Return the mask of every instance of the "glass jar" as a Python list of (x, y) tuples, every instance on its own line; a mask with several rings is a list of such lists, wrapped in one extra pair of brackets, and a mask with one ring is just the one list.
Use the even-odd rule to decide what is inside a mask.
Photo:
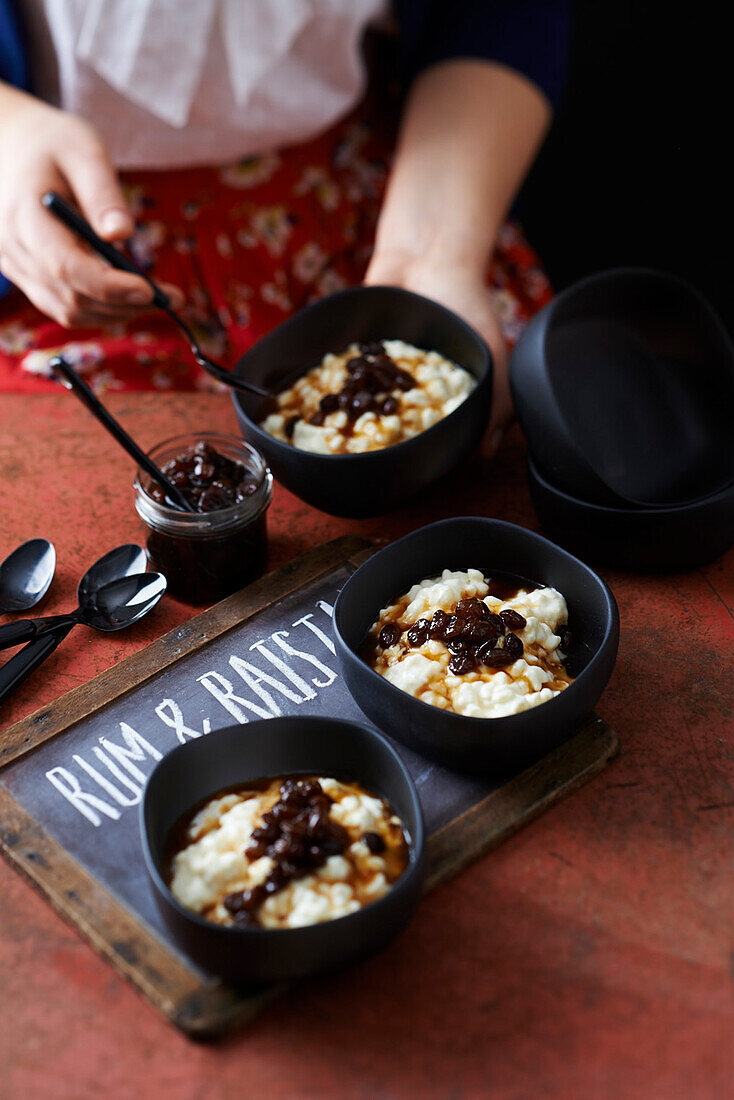
[(255, 492), (236, 505), (209, 512), (187, 513), (156, 501), (147, 492), (152, 483), (149, 475), (139, 469), (134, 484), (136, 510), (148, 529), (147, 552), (151, 567), (166, 576), (169, 593), (185, 602), (197, 605), (210, 604), (236, 591), (253, 580), (264, 571), (267, 555), (266, 513), (273, 495), (273, 476), (262, 455), (249, 444), (236, 437), (210, 432), (174, 436), (152, 449), (148, 455), (160, 467), (201, 442), (205, 442), (221, 454), (242, 464), (258, 483)]

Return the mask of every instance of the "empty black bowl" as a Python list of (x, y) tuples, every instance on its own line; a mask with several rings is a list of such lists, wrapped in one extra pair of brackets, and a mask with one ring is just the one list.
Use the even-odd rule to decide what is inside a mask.
[[(143, 850), (157, 905), (171, 934), (191, 958), (203, 968), (237, 983), (259, 984), (296, 978), (341, 965), (380, 948), (406, 924), (421, 895), (425, 867), (423, 822), (419, 800), (411, 776), (393, 748), (379, 735), (355, 723), (314, 717), (280, 717), (229, 727), (174, 748), (156, 765), (145, 787), (140, 816)], [(164, 847), (171, 827), (197, 803), (227, 787), (257, 779), (298, 773), (324, 775), (357, 782), (388, 800), (402, 820), (410, 837), (410, 861), (405, 871), (385, 896), (353, 914), (316, 925), (292, 929), (238, 928), (215, 925), (180, 904), (169, 891), (163, 876)]]
[[(615, 600), (603, 580), (582, 562), (538, 534), (509, 523), (481, 517), (465, 517), (441, 521), (418, 530), (376, 553), (351, 576), (337, 598), (334, 613), (334, 633), (337, 652), (349, 691), (366, 715), (388, 734), (424, 755), (454, 769), (469, 772), (503, 771), (520, 767), (542, 756), (576, 732), (593, 709), (613, 670), (618, 645), (619, 621)], [(422, 579), (440, 574), (446, 568), (463, 570), (473, 567), (486, 573), (507, 572), (556, 588), (566, 597), (574, 639), (574, 682), (559, 695), (534, 708), (508, 717), (483, 719), (466, 717), (431, 706), (400, 690), (369, 667), (359, 655), (361, 644), (381, 609)]]
[(389, 512), (460, 463), (478, 443), (489, 417), (492, 389), (492, 358), (485, 343), (474, 330), (450, 310), (412, 292), (390, 287), (358, 287), (338, 292), (305, 308), (267, 335), (239, 360), (236, 372), (276, 392), (319, 363), (327, 353), (340, 352), (351, 343), (385, 339), (400, 339), (426, 350), (435, 350), (465, 369), (478, 381), (473, 391), (457, 409), (418, 436), (385, 449), (362, 454), (325, 455), (299, 450), (270, 436), (258, 425), (267, 403), (260, 397), (232, 391), (236, 414), (245, 437), (262, 452), (278, 480), (303, 500), (331, 514), (359, 518)]
[(528, 477), (531, 496), (540, 521), (549, 534), (571, 550), (591, 560), (608, 564), (615, 568), (659, 572), (690, 570), (717, 558), (734, 543), (734, 485), (708, 498), (690, 504), (664, 508), (612, 508), (580, 500), (558, 489), (528, 456)]
[(643, 269), (617, 269), (594, 275), (565, 290), (531, 321), (516, 346), (510, 363), (513, 400), (533, 458), (559, 489), (587, 502), (614, 507), (670, 507), (713, 495), (734, 482), (734, 439), (729, 414), (734, 401), (734, 347), (715, 311), (691, 285), (669, 274)]

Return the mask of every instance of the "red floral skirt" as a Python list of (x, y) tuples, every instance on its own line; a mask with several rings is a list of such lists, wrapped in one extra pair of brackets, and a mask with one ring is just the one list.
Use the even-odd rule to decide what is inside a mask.
[[(280, 152), (253, 157), (224, 168), (124, 172), (123, 183), (137, 226), (129, 247), (139, 265), (157, 279), (178, 285), (186, 296), (185, 318), (197, 334), (207, 354), (229, 367), (264, 334), (310, 301), (362, 281), (371, 251), (390, 155), (390, 141), (354, 115), (315, 140)], [(211, 390), (219, 386), (197, 367), (183, 338), (166, 317), (153, 311), (128, 323), (102, 329), (65, 329), (43, 315), (15, 290), (0, 301), (0, 392), (49, 392), (57, 387), (47, 366), (51, 357), (62, 352), (87, 378), (95, 390)], [(552, 290), (537, 258), (514, 223), (504, 225), (487, 275), (488, 289), (508, 342), (513, 343), (526, 320), (550, 299)]]

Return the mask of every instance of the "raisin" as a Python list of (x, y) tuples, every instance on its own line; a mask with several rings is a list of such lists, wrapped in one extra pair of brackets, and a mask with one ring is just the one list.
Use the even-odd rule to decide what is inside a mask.
[(506, 630), (505, 622), (496, 614), (490, 612), (487, 621), (493, 624), (496, 628), (498, 636), (504, 635)]
[(245, 856), (251, 861), (254, 861), (260, 858), (266, 854), (268, 846), (266, 842), (262, 840), (251, 839), (244, 851)]
[(504, 650), (511, 655), (514, 661), (523, 655), (524, 647), (522, 640), (518, 636), (513, 633), (508, 633), (504, 640)]
[(375, 403), (372, 395), (366, 389), (358, 391), (352, 399), (350, 405), (348, 412), (351, 417), (358, 418), (364, 413), (374, 409)]
[(508, 630), (514, 631), (524, 628), (527, 624), (526, 619), (516, 611), (512, 609), (506, 609), (499, 612), (499, 617)]
[(374, 368), (372, 375), (376, 388), (375, 392), (381, 392), (386, 393), (393, 389), (395, 382), (396, 373), (391, 363), (387, 366), (378, 366)]
[(424, 645), (429, 636), (429, 629), (430, 625), (428, 620), (424, 619), (419, 619), (407, 632), (407, 639), (410, 645), (416, 647)]
[(429, 629), (429, 634), (432, 639), (442, 639), (444, 629), (449, 617), (443, 610), (439, 609), (434, 612), (430, 622)]
[(397, 643), (401, 636), (402, 632), (400, 628), (394, 623), (389, 623), (384, 626), (380, 632), (378, 640), (381, 647), (385, 649), (389, 648)]
[(293, 415), (285, 422), (284, 431), (287, 438), (292, 439), (296, 425), (301, 418), (297, 415)]
[(515, 658), (503, 648), (493, 648), (483, 647), (480, 651), (482, 663), (488, 667), (497, 668), (509, 665), (513, 663)]
[(476, 661), (474, 655), (468, 651), (451, 656), (448, 667), (451, 672), (456, 675), (464, 675), (474, 670), (476, 666)]
[(443, 637), (447, 641), (462, 634), (466, 627), (466, 620), (461, 616), (452, 613), (448, 618), (443, 630)]
[(470, 620), (486, 618), (489, 610), (486, 605), (480, 600), (476, 598), (464, 599), (459, 601), (456, 607), (456, 614), (461, 615)]
[(233, 915), (233, 922), (236, 927), (255, 927), (259, 924), (255, 913), (245, 909), (237, 910)]
[(469, 622), (462, 636), (474, 646), (480, 645), (491, 638), (496, 638), (497, 634), (496, 629), (493, 624), (486, 621), (477, 619)]
[(365, 832), (362, 837), (362, 841), (367, 847), (372, 854), (379, 854), (385, 851), (386, 846), (383, 838), (378, 834), (374, 832)]
[(368, 341), (358, 344), (360, 352), (364, 355), (379, 356), (384, 354), (384, 347), (382, 341)]
[(400, 369), (396, 372), (395, 385), (401, 392), (406, 392), (414, 388), (416, 383), (411, 375), (405, 370)]
[(325, 421), (325, 414), (320, 408), (316, 413), (312, 415), (309, 421), (311, 425), (319, 427), (323, 425)]
[(333, 393), (330, 393), (321, 398), (319, 405), (321, 411), (328, 415), (329, 414), (337, 410), (339, 406), (338, 395)]
[(388, 396), (383, 399), (380, 409), (383, 415), (390, 416), (394, 415), (397, 411), (399, 406), (398, 400), (393, 396)]
[(450, 653), (455, 654), (459, 654), (469, 649), (470, 647), (464, 639), (463, 637), (457, 637), (449, 640), (446, 644)]

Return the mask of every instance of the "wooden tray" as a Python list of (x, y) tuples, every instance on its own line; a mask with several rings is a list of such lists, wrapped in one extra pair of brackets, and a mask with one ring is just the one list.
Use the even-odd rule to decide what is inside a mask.
[[(232, 648), (260, 657), (267, 647), (261, 636), (274, 627), (295, 651), (294, 626), (320, 646), (318, 664), (336, 671), (328, 637), (309, 611), (303, 619), (303, 607), (317, 607), (327, 617), (330, 600), (352, 570), (374, 551), (363, 539), (341, 538), (311, 551), (263, 578), (0, 734), (0, 845), (7, 858), (37, 886), (54, 907), (174, 1024), (193, 1037), (215, 1036), (251, 1018), (283, 988), (254, 991), (233, 990), (195, 967), (169, 939), (157, 915), (142, 864), (135, 806), (144, 779), (140, 773), (176, 742), (169, 709), (155, 730), (151, 725), (150, 701), (174, 692), (186, 708), (185, 733), (175, 726), (177, 739), (206, 732), (201, 683), (208, 678), (221, 688), (223, 661)], [(479, 781), (458, 777), (400, 748), (419, 785), (430, 837), (427, 891), (439, 886), (601, 770), (619, 749), (615, 733), (594, 715), (584, 730), (520, 775)], [(299, 703), (277, 696), (281, 712), (308, 711), (363, 719), (337, 675), (322, 693), (304, 691)], [(96, 773), (97, 802), (70, 802), (67, 787)], [(112, 736), (115, 723), (143, 734), (150, 753), (125, 739), (117, 756)], [(226, 703), (247, 723), (246, 706), (256, 715), (263, 697)], [(232, 724), (233, 715), (222, 710), (210, 728)], [(304, 673), (304, 642), (300, 641), (300, 673)]]

